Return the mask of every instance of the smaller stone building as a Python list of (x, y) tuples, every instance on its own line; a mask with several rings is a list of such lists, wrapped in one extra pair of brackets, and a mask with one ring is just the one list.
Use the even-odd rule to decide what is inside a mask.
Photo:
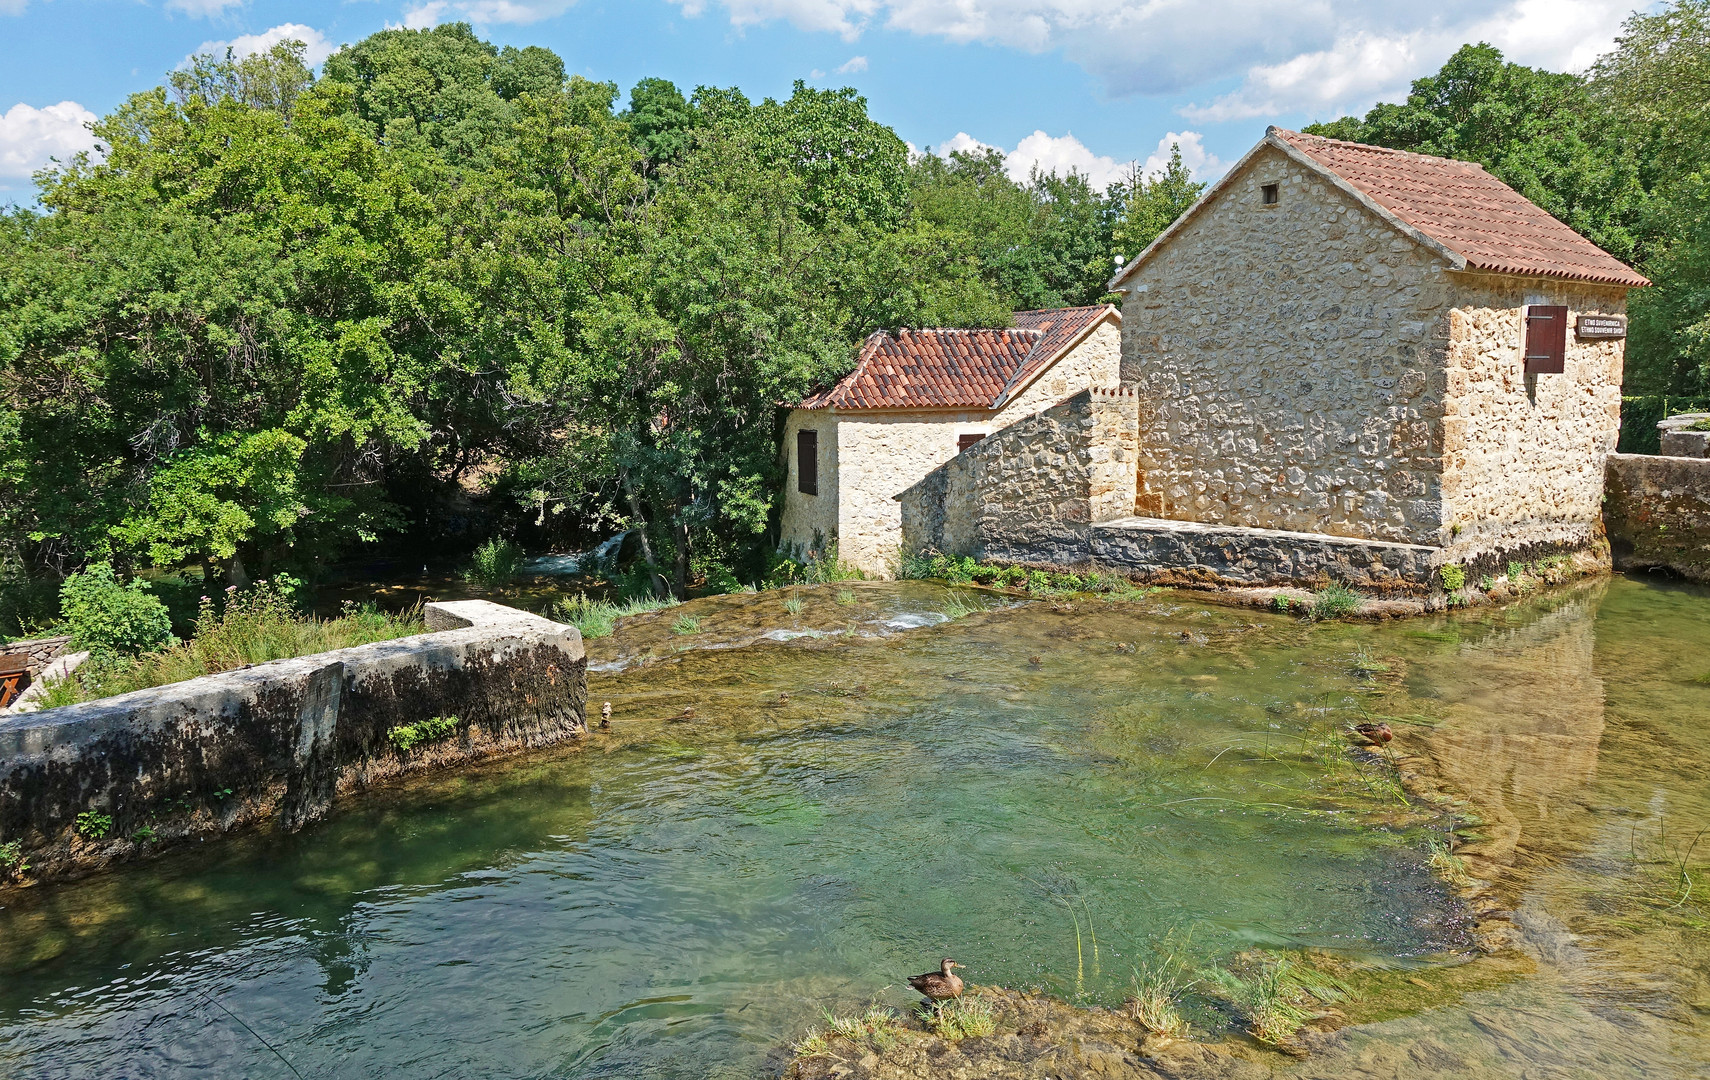
[(1121, 317), (1113, 306), (1018, 312), (1010, 329), (925, 329), (875, 333), (864, 343), (853, 371), (835, 385), (802, 401), (786, 419), (783, 448), (788, 470), (781, 525), (781, 547), (800, 556), (819, 553), (835, 542), (841, 559), (877, 576), (893, 573), (902, 536), (898, 494), (987, 435), (1092, 386), (1115, 386), (1120, 367)]

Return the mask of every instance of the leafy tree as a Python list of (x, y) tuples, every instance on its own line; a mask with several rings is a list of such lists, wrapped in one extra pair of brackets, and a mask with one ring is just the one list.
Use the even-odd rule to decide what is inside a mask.
[(1129, 183), (1121, 217), (1113, 231), (1114, 252), (1119, 261), (1125, 263), (1137, 256), (1199, 198), (1207, 185), (1193, 181), (1181, 157), (1179, 145), (1172, 144), (1170, 159), (1163, 171), (1151, 178), (1137, 176)]
[(640, 81), (630, 92), (628, 109), (619, 117), (628, 124), (634, 141), (651, 165), (672, 164), (679, 161), (692, 144), (692, 131), (704, 122), (701, 112), (691, 105), (674, 83), (664, 79), (648, 78)]

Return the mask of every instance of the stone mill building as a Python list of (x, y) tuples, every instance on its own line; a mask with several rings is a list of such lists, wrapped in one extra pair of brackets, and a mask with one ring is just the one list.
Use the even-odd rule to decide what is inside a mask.
[(941, 464), (1019, 418), (1055, 404), (1076, 391), (1115, 384), (1120, 372), (1120, 317), (1112, 305), (1016, 313), (1010, 329), (924, 329), (874, 333), (863, 345), (854, 370), (832, 387), (805, 399), (786, 418), (784, 444), (788, 474), (781, 526), (781, 546), (799, 556), (820, 553), (835, 542), (839, 558), (873, 575), (887, 576), (894, 571), (902, 538), (898, 494)]
[(1507, 559), (1603, 547), (1600, 519), (1605, 463), (1618, 438), (1627, 291), (1648, 281), (1475, 165), (1274, 129), (1112, 281), (1123, 298), (1118, 379), (1014, 420), (901, 493), (904, 546), (1055, 565), (1102, 565), (1135, 573), (1253, 583), (1315, 584), (1331, 578), (1384, 591), (1421, 591), (1450, 562), (1473, 574), (1499, 572)]

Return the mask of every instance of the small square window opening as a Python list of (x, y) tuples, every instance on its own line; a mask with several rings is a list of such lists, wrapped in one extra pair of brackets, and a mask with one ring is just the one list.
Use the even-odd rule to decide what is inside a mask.
[(985, 437), (983, 434), (963, 434), (958, 436), (958, 454), (966, 451)]
[(1279, 201), (1279, 185), (1274, 183), (1262, 185), (1261, 191), (1263, 204), (1268, 205), (1276, 205)]

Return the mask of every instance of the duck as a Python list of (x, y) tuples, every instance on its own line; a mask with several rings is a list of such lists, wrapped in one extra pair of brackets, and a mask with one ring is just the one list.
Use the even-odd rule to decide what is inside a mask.
[(609, 728), (612, 714), (612, 703), (606, 700), (601, 707), (601, 728)]
[(674, 717), (669, 718), (673, 721), (684, 721), (691, 720), (695, 717), (696, 713), (695, 707), (691, 705), (684, 708), (681, 713)]
[(1037, 667), (1041, 666), (1043, 661), (1041, 655), (1035, 654), (1028, 657), (1028, 663), (1032, 666)]
[(1376, 724), (1368, 723), (1354, 724), (1351, 730), (1371, 744), (1381, 747), (1387, 745), (1393, 738), (1393, 732), (1387, 722), (1381, 722)]
[(1124, 642), (1117, 642), (1114, 649), (1119, 653), (1130, 653), (1134, 651), (1135, 647), (1132, 643)]
[(960, 997), (964, 989), (963, 979), (953, 973), (952, 969), (963, 966), (948, 957), (941, 961), (940, 970), (910, 977), (906, 980), (910, 986), (937, 1005), (941, 1007), (943, 1002)]
[(790, 695), (786, 692), (782, 692), (778, 695), (777, 704), (781, 705), (786, 704), (790, 701)]

